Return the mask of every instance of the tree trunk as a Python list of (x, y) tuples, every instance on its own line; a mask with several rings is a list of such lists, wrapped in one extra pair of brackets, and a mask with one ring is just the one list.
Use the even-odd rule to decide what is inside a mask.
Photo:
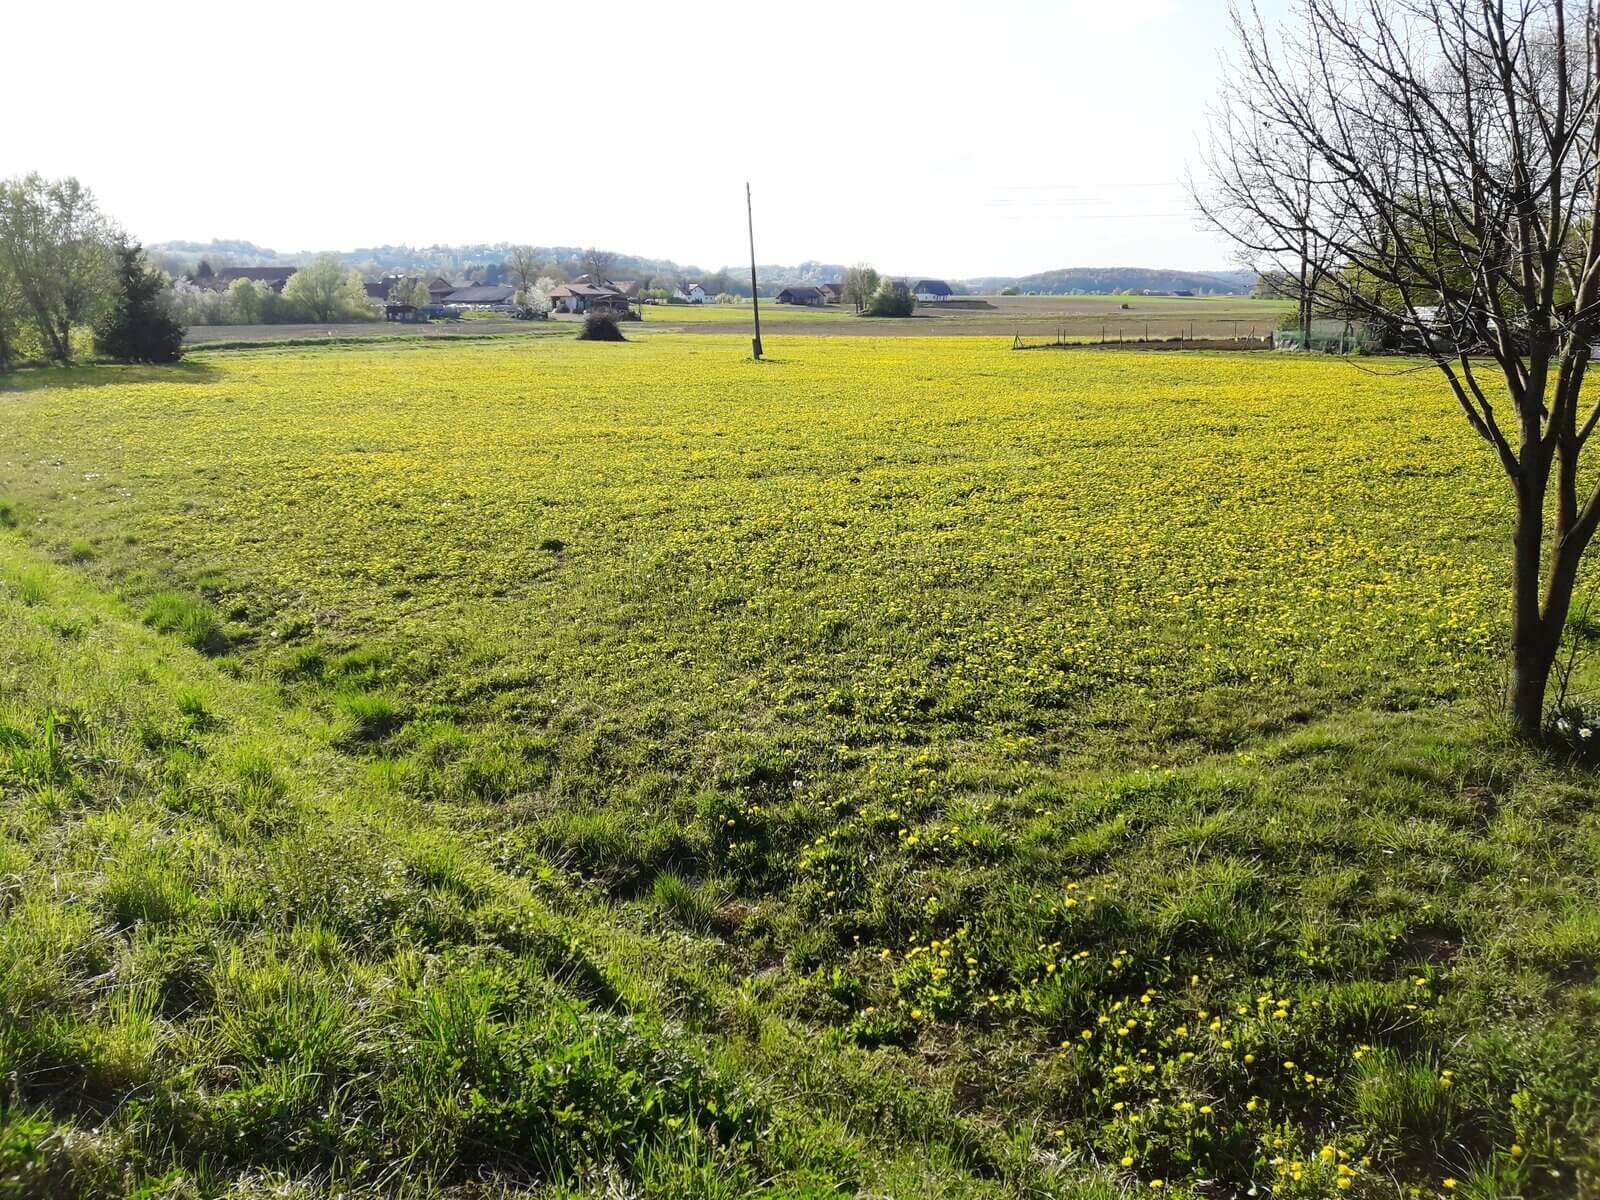
[(1299, 316), (1301, 335), (1301, 351), (1309, 353), (1311, 349), (1312, 303), (1308, 288), (1307, 256), (1310, 252), (1306, 250), (1302, 254), (1299, 284)]
[(1542, 730), (1546, 690), (1559, 638), (1551, 635), (1541, 612), (1540, 587), (1544, 512), (1544, 487), (1540, 484), (1525, 483), (1519, 488), (1514, 543), (1514, 573), (1512, 595), (1511, 661), (1507, 689), (1507, 704), (1512, 724), (1520, 737), (1537, 738)]
[(1529, 639), (1537, 644), (1514, 646), (1507, 696), (1513, 726), (1520, 737), (1531, 740), (1539, 737), (1543, 727), (1543, 716), (1546, 693), (1554, 658), (1552, 650), (1546, 643), (1548, 639)]

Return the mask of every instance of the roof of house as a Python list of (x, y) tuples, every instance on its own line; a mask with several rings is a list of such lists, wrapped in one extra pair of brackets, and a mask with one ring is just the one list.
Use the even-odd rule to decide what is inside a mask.
[(619, 293), (625, 296), (634, 296), (639, 290), (639, 282), (635, 280), (619, 280), (611, 282), (610, 286)]
[(287, 281), (296, 271), (296, 267), (259, 266), (255, 267), (228, 267), (217, 270), (212, 277), (214, 285), (225, 287), (235, 281), (243, 279), (266, 284), (275, 292), (281, 293)]
[(813, 299), (822, 297), (822, 292), (819, 287), (808, 285), (791, 285), (781, 290), (778, 294), (778, 298), (788, 296), (798, 299)]
[(558, 286), (549, 293), (550, 297), (555, 299), (578, 296), (588, 296), (592, 297), (621, 295), (620, 291), (616, 288), (608, 286), (596, 286), (585, 283), (571, 283)]
[(515, 288), (503, 285), (469, 285), (452, 291), (445, 299), (446, 304), (492, 304), (509, 302), (515, 294)]
[(920, 280), (913, 286), (912, 291), (919, 294), (952, 295), (954, 290), (943, 280)]
[(835, 294), (842, 294), (843, 286), (841, 282), (825, 282), (817, 286), (823, 290), (831, 292)]
[(428, 285), (428, 291), (435, 292), (453, 290), (458, 286), (441, 277), (435, 277)]
[(403, 285), (407, 288), (407, 294), (408, 298), (415, 285), (413, 277), (401, 275), (388, 274), (375, 281), (365, 281), (364, 285), (367, 296), (372, 299), (386, 300), (395, 287)]
[(252, 266), (248, 267), (226, 267), (215, 271), (215, 277), (229, 279), (247, 278), (257, 280), (286, 279), (298, 269), (293, 266)]

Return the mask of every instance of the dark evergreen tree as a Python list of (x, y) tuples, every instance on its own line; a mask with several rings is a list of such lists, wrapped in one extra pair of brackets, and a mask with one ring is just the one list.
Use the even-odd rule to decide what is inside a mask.
[(161, 363), (178, 361), (183, 351), (184, 327), (172, 316), (162, 295), (166, 284), (160, 274), (151, 269), (139, 244), (124, 242), (115, 247), (116, 259), (117, 293), (93, 328), (96, 352), (119, 362), (134, 363)]
[(204, 287), (210, 286), (214, 277), (213, 269), (207, 260), (202, 258), (199, 262), (195, 272), (194, 279), (197, 285)]

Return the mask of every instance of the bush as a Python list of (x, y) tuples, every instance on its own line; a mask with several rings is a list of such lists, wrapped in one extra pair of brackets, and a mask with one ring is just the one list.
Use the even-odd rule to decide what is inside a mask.
[(627, 341), (618, 326), (618, 318), (614, 313), (592, 312), (586, 316), (583, 327), (578, 336), (580, 340), (588, 340), (618, 342)]
[(882, 317), (910, 317), (914, 312), (916, 303), (914, 295), (905, 286), (883, 281), (873, 295), (866, 309), (866, 315)]
[(173, 316), (164, 297), (165, 285), (163, 277), (150, 268), (139, 244), (121, 243), (115, 249), (117, 260), (117, 293), (109, 307), (94, 324), (94, 344), (98, 353), (122, 363), (163, 363), (179, 361), (183, 352), (184, 328)]

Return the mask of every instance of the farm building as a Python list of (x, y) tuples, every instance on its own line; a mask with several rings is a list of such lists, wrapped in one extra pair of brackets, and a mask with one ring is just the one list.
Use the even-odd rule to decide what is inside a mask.
[(441, 277), (437, 277), (426, 286), (432, 303), (444, 303), (446, 299), (459, 286)]
[(418, 281), (415, 277), (396, 275), (391, 274), (374, 281), (365, 281), (364, 286), (369, 299), (378, 302), (387, 302), (396, 287), (403, 284), (408, 301)]
[(818, 287), (807, 285), (791, 285), (781, 290), (775, 298), (777, 303), (807, 306), (824, 306), (827, 302), (825, 293)]
[(296, 272), (297, 268), (291, 267), (227, 267), (217, 271), (213, 277), (217, 288), (224, 290), (235, 280), (246, 279), (267, 285), (273, 292), (281, 294), (289, 278)]
[(843, 303), (843, 285), (839, 282), (827, 282), (819, 285), (819, 289), (824, 293), (827, 303), (834, 304)]
[(453, 290), (445, 297), (444, 303), (451, 306), (475, 307), (511, 303), (516, 289), (505, 285), (470, 285)]
[(597, 286), (588, 283), (576, 282), (556, 287), (548, 294), (555, 311), (562, 313), (583, 313), (596, 309), (627, 308), (628, 300), (618, 289), (608, 285)]
[(622, 280), (620, 281), (608, 281), (608, 285), (624, 298), (631, 301), (639, 298), (640, 290), (640, 283), (635, 280)]
[(920, 280), (915, 283), (912, 290), (919, 302), (930, 303), (942, 302), (951, 298), (953, 291), (949, 285), (944, 280)]

